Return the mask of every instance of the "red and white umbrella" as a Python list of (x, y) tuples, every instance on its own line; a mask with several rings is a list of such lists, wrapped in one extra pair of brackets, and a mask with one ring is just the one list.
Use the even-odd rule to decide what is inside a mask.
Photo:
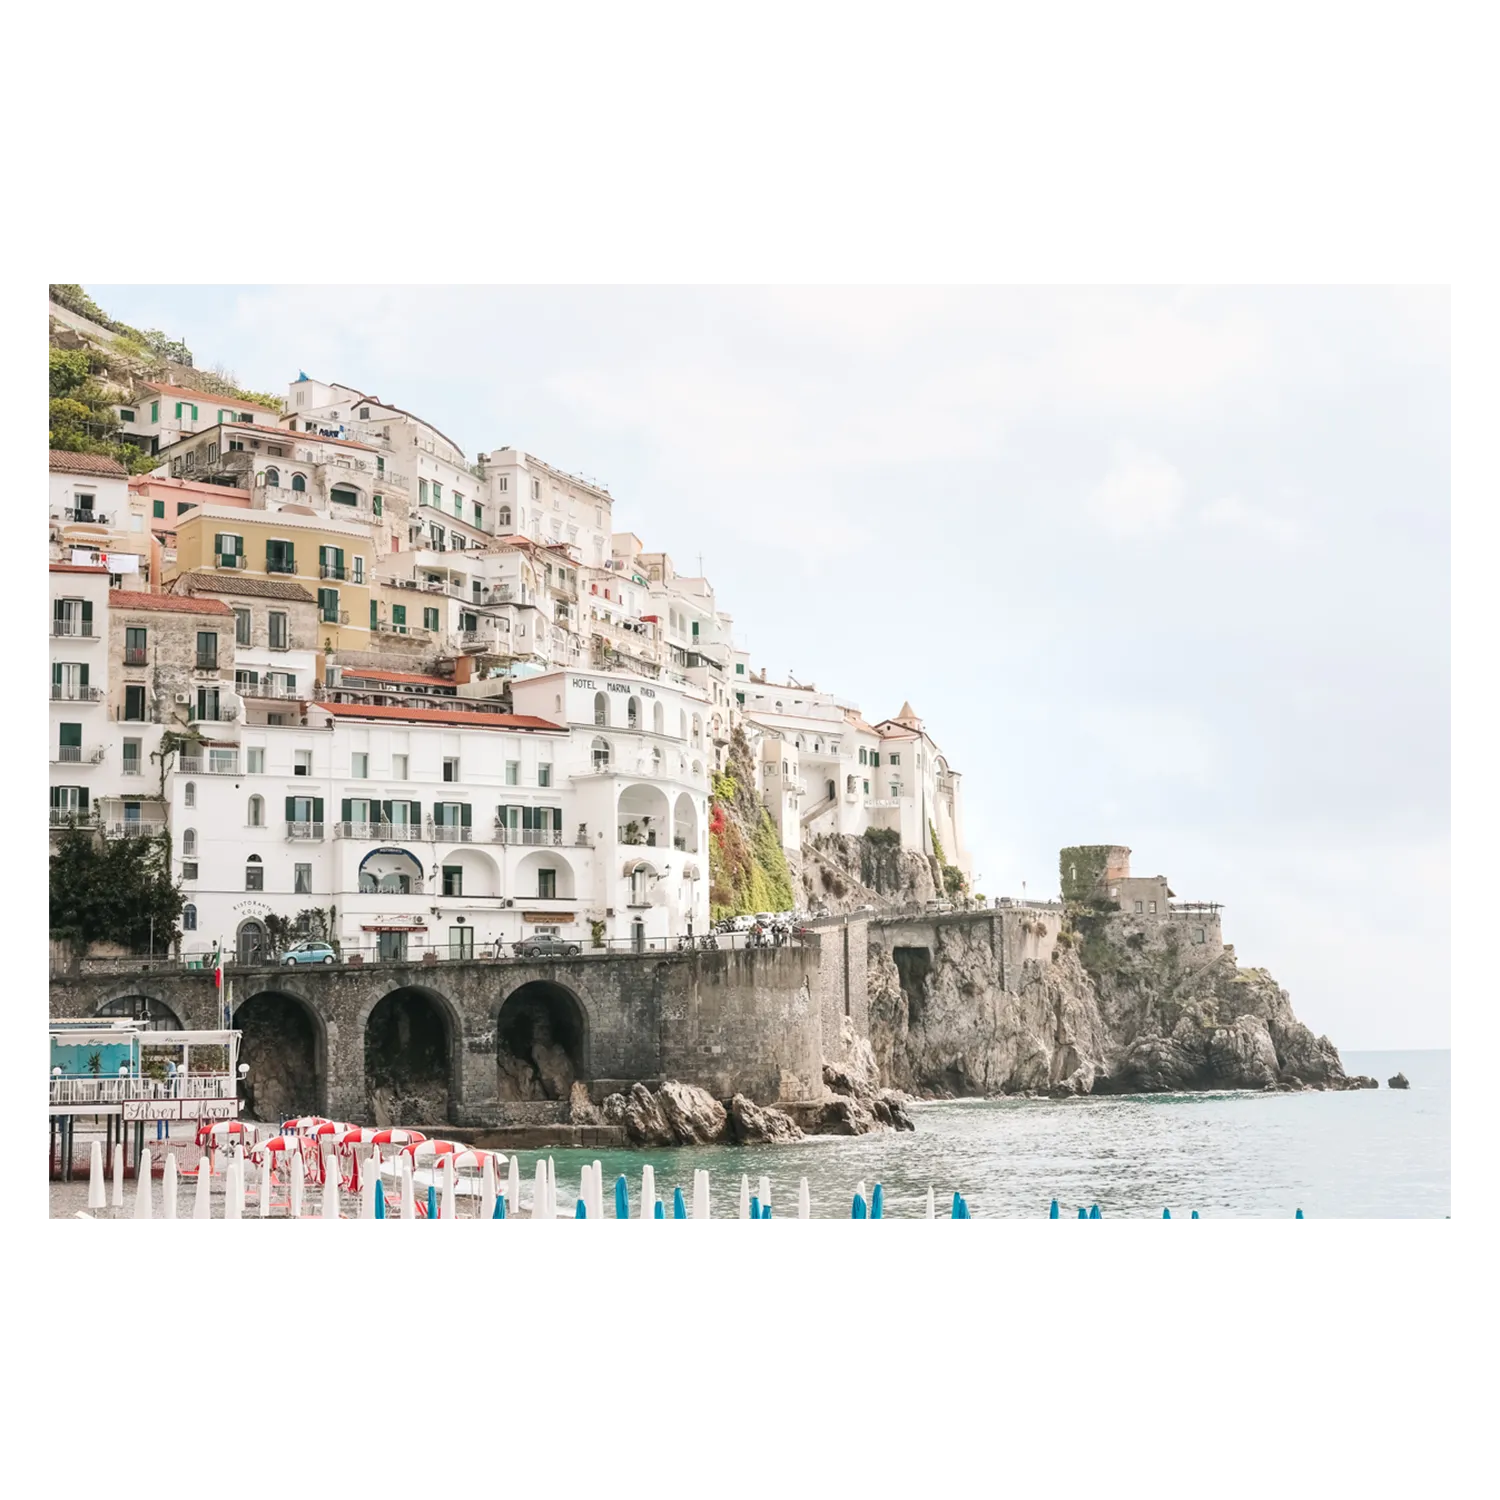
[(376, 1146), (393, 1146), (402, 1147), (422, 1143), (427, 1139), (422, 1132), (399, 1128), (391, 1128), (374, 1132), (367, 1139)]
[(429, 1140), (425, 1138), (406, 1147), (405, 1150), (411, 1154), (414, 1161), (427, 1160), (436, 1160), (444, 1155), (463, 1152), (468, 1148), (460, 1143), (442, 1140)]

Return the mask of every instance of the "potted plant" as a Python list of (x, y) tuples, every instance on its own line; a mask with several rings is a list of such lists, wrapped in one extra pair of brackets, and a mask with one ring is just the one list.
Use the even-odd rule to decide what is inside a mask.
[(87, 1056), (87, 1069), (90, 1074), (95, 1077), (99, 1076), (102, 1070), (102, 1058), (100, 1053), (96, 1051)]
[(627, 822), (624, 832), (623, 842), (629, 845), (639, 845), (641, 841), (641, 826), (635, 819)]

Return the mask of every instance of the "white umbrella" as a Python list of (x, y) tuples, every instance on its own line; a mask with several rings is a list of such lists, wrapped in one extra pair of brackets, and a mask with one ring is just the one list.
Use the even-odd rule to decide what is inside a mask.
[(90, 1175), (87, 1205), (89, 1210), (107, 1207), (107, 1194), (103, 1164), (102, 1144), (96, 1138), (91, 1145), (90, 1158)]
[(927, 1220), (935, 1220), (936, 1216), (935, 1209), (935, 1193), (934, 1189), (930, 1184), (927, 1197), (926, 1216)]
[(799, 1191), (798, 1218), (804, 1220), (810, 1219), (810, 1197), (807, 1179), (803, 1176), (800, 1181)]
[(506, 1210), (508, 1215), (518, 1217), (520, 1213), (520, 1171), (518, 1157), (512, 1154), (509, 1164), (506, 1192)]
[(592, 1167), (586, 1162), (581, 1169), (578, 1199), (584, 1204), (587, 1215), (592, 1218), (594, 1214), (591, 1188), (592, 1174)]
[(531, 1218), (536, 1219), (547, 1217), (547, 1164), (545, 1159), (539, 1157), (535, 1166), (535, 1177)]
[(444, 1221), (456, 1218), (455, 1176), (452, 1154), (443, 1157), (443, 1179), (441, 1216)]
[(869, 1195), (867, 1191), (865, 1180), (861, 1179), (856, 1186), (856, 1193), (868, 1201)]
[(261, 1218), (269, 1217), (272, 1194), (272, 1177), (271, 1154), (268, 1150), (262, 1156), (260, 1176), (258, 1213)]
[(244, 1214), (246, 1187), (246, 1161), (242, 1150), (236, 1150), (231, 1163), (233, 1174), (233, 1193), (235, 1201), (234, 1218), (243, 1218)]
[(596, 1159), (592, 1164), (592, 1193), (588, 1211), (591, 1218), (602, 1220), (603, 1214), (602, 1163)]
[(771, 1196), (769, 1180), (768, 1176), (762, 1175), (759, 1179), (759, 1198), (762, 1217), (766, 1216), (771, 1204)]
[(497, 1190), (493, 1156), (487, 1153), (484, 1158), (481, 1176), (481, 1208), (482, 1216), (487, 1219), (493, 1218), (497, 1195)]
[(360, 1207), (359, 1218), (373, 1220), (375, 1216), (374, 1194), (378, 1173), (378, 1166), (375, 1159), (367, 1160), (359, 1174), (360, 1185), (359, 1194)]
[(399, 1157), (401, 1168), (401, 1196), (400, 1219), (415, 1219), (415, 1188), (413, 1172), (413, 1162), (411, 1154), (403, 1151)]
[(710, 1215), (709, 1185), (707, 1169), (695, 1170), (692, 1215), (693, 1219), (708, 1219)]
[(112, 1159), (112, 1181), (111, 1206), (120, 1209), (123, 1205), (123, 1173), (124, 1151), (123, 1142), (117, 1142), (113, 1148)]
[(237, 1157), (231, 1157), (226, 1161), (225, 1176), (225, 1188), (223, 1218), (227, 1219), (242, 1219), (243, 1203), (240, 1178), (241, 1164)]
[(557, 1196), (555, 1160), (549, 1156), (547, 1160), (546, 1198), (546, 1215), (549, 1219), (557, 1217)]
[(150, 1219), (152, 1215), (151, 1190), (151, 1174), (152, 1166), (150, 1150), (146, 1149), (137, 1161), (137, 1183), (134, 1213), (136, 1219)]
[(163, 1174), (162, 1205), (163, 1217), (175, 1220), (178, 1216), (178, 1174), (175, 1153), (168, 1152), (166, 1156)]
[(740, 1190), (739, 1218), (744, 1220), (749, 1218), (750, 1210), (750, 1200), (751, 1196), (748, 1175), (742, 1174)]
[(202, 1155), (199, 1161), (195, 1189), (193, 1215), (194, 1219), (210, 1219), (210, 1164), (207, 1155)]
[(289, 1208), (289, 1216), (295, 1218), (302, 1217), (306, 1172), (300, 1143), (292, 1154), (290, 1171)]
[(327, 1171), (327, 1162), (325, 1168), (322, 1195), (321, 1217), (328, 1219), (336, 1219), (340, 1217), (339, 1189), (339, 1178), (336, 1166), (331, 1172)]
[(654, 1167), (650, 1164), (645, 1164), (642, 1170), (641, 1203), (640, 1218), (647, 1220), (654, 1218), (656, 1194), (655, 1190)]

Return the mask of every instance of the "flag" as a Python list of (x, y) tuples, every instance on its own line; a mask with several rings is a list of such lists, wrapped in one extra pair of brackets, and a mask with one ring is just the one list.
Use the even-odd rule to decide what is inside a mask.
[(216, 989), (222, 990), (223, 982), (223, 969), (219, 946), (216, 942), (212, 957), (215, 985)]

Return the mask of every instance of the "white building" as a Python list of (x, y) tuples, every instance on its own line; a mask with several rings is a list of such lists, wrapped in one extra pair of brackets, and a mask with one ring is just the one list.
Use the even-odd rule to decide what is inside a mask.
[(150, 531), (131, 503), (128, 474), (118, 462), (103, 455), (49, 451), (49, 556), (52, 561), (102, 565), (115, 579), (114, 587), (143, 588), (149, 583), (151, 542)]
[(146, 382), (135, 392), (131, 401), (118, 407), (123, 437), (144, 452), (154, 454), (184, 437), (222, 423), (275, 425), (278, 413), (262, 404), (170, 384)]
[(51, 687), (49, 741), (50, 824), (59, 827), (73, 818), (88, 819), (103, 797), (114, 791), (122, 768), (108, 710), (108, 599), (111, 581), (105, 568), (54, 562), (49, 565)]

